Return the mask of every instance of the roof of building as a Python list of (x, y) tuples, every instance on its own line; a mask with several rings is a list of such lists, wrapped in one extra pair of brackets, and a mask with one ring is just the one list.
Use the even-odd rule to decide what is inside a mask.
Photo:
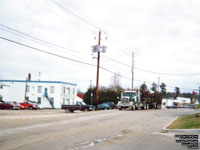
[(60, 84), (65, 84), (70, 85), (77, 86), (77, 84), (67, 82), (59, 81), (42, 81), (32, 80), (28, 81), (24, 80), (0, 80), (0, 82), (23, 82), (36, 83), (47, 83)]
[(81, 98), (82, 100), (84, 96), (84, 95), (85, 94), (78, 93), (77, 96)]

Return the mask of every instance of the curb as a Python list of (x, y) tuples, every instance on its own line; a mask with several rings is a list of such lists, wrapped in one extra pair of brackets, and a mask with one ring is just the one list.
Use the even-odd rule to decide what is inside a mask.
[(167, 129), (168, 126), (176, 120), (178, 116), (177, 116), (172, 120), (167, 124), (167, 125), (163, 127), (163, 133), (171, 132), (184, 133), (200, 133), (200, 129)]

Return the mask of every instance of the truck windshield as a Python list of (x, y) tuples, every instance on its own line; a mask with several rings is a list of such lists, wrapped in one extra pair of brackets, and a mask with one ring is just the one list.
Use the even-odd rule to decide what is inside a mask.
[(124, 91), (123, 96), (133, 97), (136, 96), (136, 93), (134, 92), (125, 92)]

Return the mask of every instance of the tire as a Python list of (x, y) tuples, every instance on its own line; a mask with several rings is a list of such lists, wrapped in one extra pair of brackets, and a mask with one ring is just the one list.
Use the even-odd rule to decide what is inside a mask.
[(84, 109), (84, 112), (88, 112), (89, 110), (88, 109)]
[(34, 107), (29, 107), (30, 110), (34, 109), (32, 108)]

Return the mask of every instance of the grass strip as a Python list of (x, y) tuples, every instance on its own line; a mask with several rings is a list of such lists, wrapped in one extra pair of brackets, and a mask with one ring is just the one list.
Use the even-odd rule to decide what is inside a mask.
[(168, 129), (200, 129), (200, 113), (196, 113), (198, 114), (187, 115), (178, 117), (173, 123), (168, 126)]
[(200, 109), (200, 105), (199, 103), (196, 107), (196, 109)]

